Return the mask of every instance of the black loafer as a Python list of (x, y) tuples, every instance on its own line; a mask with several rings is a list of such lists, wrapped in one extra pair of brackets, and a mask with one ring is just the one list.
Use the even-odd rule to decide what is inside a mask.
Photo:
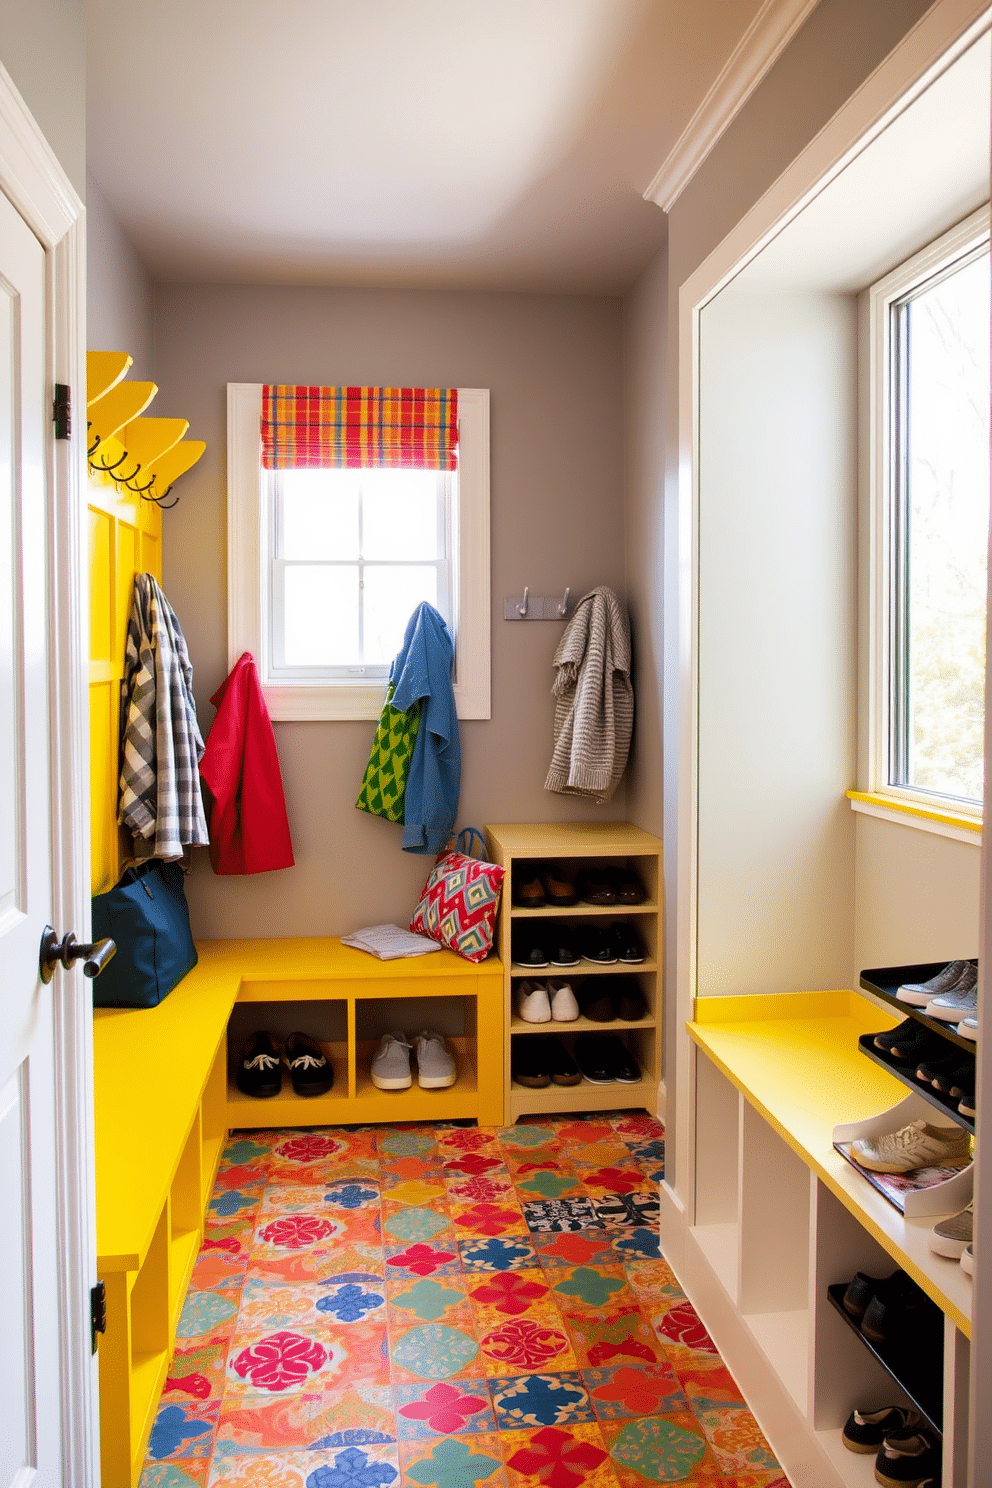
[(334, 1077), (333, 1068), (318, 1042), (303, 1033), (293, 1032), (287, 1040), (285, 1050), (287, 1062), (294, 1091), (300, 1097), (313, 1097), (325, 1094), (332, 1088)]
[(556, 1085), (571, 1086), (581, 1083), (582, 1076), (578, 1066), (562, 1041), (556, 1037), (546, 1037), (546, 1056), (552, 1082)]
[(629, 868), (617, 868), (612, 871), (611, 876), (617, 901), (622, 904), (635, 905), (643, 903), (646, 898), (646, 891), (638, 874)]
[(551, 1083), (550, 1061), (547, 1046), (548, 1040), (539, 1036), (517, 1036), (511, 1040), (511, 1079), (519, 1085), (529, 1088), (545, 1088)]
[(613, 1080), (622, 1083), (638, 1083), (641, 1078), (641, 1072), (636, 1060), (632, 1057), (619, 1036), (609, 1035), (602, 1041), (606, 1046), (604, 1057), (610, 1062)]
[(272, 1034), (263, 1030), (253, 1035), (239, 1066), (236, 1081), (238, 1088), (245, 1094), (254, 1098), (269, 1098), (279, 1094), (282, 1086), (281, 1063), (279, 1048)]
[(553, 926), (549, 929), (547, 942), (549, 958), (552, 965), (558, 967), (572, 967), (580, 964), (580, 957), (576, 948), (572, 935), (558, 926)]
[(616, 964), (618, 959), (617, 954), (606, 932), (599, 927), (593, 926), (586, 929), (582, 945), (582, 951), (584, 958), (598, 965), (607, 965)]
[(600, 1023), (609, 1023), (615, 1021), (617, 1014), (614, 999), (612, 995), (614, 978), (610, 977), (597, 977), (588, 979), (580, 990), (578, 998), (582, 1015), (590, 1021)]
[(516, 964), (532, 969), (546, 969), (550, 964), (547, 947), (543, 936), (533, 933), (527, 935), (521, 934), (514, 940), (513, 959)]
[(627, 964), (638, 964), (644, 961), (645, 957), (643, 945), (636, 930), (626, 922), (618, 921), (609, 927), (607, 936), (619, 962)]
[(859, 1324), (869, 1304), (879, 1287), (883, 1285), (884, 1278), (874, 1278), (865, 1273), (858, 1272), (848, 1284), (843, 1296), (842, 1303), (845, 1312)]
[(628, 977), (618, 977), (616, 996), (617, 1013), (620, 1019), (630, 1022), (640, 1021), (646, 1016), (647, 1008), (645, 997), (636, 979)]
[(580, 899), (587, 903), (599, 906), (608, 906), (616, 903), (616, 891), (611, 878), (607, 871), (600, 869), (584, 869), (578, 875), (576, 881), (576, 890)]
[(576, 1039), (574, 1049), (575, 1058), (584, 1079), (590, 1083), (599, 1084), (615, 1083), (616, 1079), (612, 1062), (607, 1053), (608, 1040), (597, 1034), (581, 1034)]

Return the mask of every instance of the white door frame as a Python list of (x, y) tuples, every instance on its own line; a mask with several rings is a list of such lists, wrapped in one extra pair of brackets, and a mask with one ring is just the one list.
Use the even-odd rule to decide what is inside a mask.
[[(0, 64), (0, 187), (44, 247), (50, 335), (46, 356), (49, 395), (58, 381), (71, 387), (72, 431), (69, 442), (55, 442), (53, 429), (47, 447), (47, 483), (49, 506), (51, 737), (50, 767), (53, 841), (53, 917), (59, 935), (72, 930), (80, 940), (88, 939), (90, 923), (88, 792), (79, 785), (89, 779), (85, 618), (88, 612), (88, 587), (83, 542), (86, 442), (85, 302), (85, 208), (6, 70)], [(90, 1342), (90, 1290), (96, 1279), (93, 1136), (92, 1015), (89, 987), (78, 970), (58, 973), (50, 986), (55, 1000), (58, 1173), (58, 1237), (61, 1266), (59, 1308), (63, 1365), (61, 1383), (65, 1483), (73, 1488), (96, 1488), (99, 1481), (99, 1437), (97, 1367)]]
[[(692, 1225), (695, 1203), (695, 1056), (684, 1024), (693, 1018), (697, 984), (698, 893), (699, 507), (699, 449), (698, 388), (700, 315), (705, 306), (814, 198), (989, 27), (988, 0), (938, 0), (711, 253), (678, 288), (678, 435), (665, 511), (665, 757), (677, 760), (675, 855), (669, 874), (669, 917), (675, 944), (674, 1034), (667, 1074), (668, 1111), (674, 1130), (661, 1189), (661, 1232), (665, 1252), (677, 1267), (682, 1262), (687, 1225)], [(992, 1428), (987, 1409), (987, 1366), (992, 1357), (992, 1230), (987, 1223), (980, 1245), (987, 1279), (974, 1288), (970, 1484), (979, 1487), (992, 1445)], [(992, 884), (992, 831), (984, 833), (982, 907)], [(992, 914), (987, 914), (981, 950), (987, 966), (992, 964)], [(981, 1213), (992, 1219), (992, 1194), (983, 1191), (979, 1177), (975, 1189)], [(992, 749), (992, 706), (987, 709), (987, 746)], [(992, 809), (992, 772), (987, 770), (987, 809)], [(992, 1045), (987, 1017), (983, 1048)]]

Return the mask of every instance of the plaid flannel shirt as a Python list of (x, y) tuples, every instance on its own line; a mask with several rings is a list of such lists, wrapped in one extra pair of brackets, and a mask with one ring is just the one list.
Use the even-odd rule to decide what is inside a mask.
[(122, 697), (122, 738), (118, 820), (134, 837), (135, 856), (179, 859), (188, 845), (209, 842), (203, 809), (198, 764), (205, 748), (197, 721), (192, 689), (192, 670), (180, 624), (155, 579), (147, 573), (135, 576), (132, 606), (128, 622)]

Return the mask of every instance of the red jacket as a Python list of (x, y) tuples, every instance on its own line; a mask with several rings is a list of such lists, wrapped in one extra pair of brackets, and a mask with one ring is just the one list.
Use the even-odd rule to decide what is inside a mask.
[(198, 768), (214, 799), (210, 817), (210, 857), (215, 872), (220, 875), (251, 874), (294, 866), (294, 860), (275, 740), (253, 657), (246, 651), (210, 700), (218, 709)]

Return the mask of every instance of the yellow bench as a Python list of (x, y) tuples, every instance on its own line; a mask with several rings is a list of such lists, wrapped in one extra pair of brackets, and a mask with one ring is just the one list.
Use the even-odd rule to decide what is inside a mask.
[[(329, 938), (203, 942), (198, 945), (199, 964), (157, 1009), (95, 1011), (94, 1052), (98, 1273), (107, 1290), (107, 1331), (100, 1345), (102, 1479), (104, 1488), (134, 1488), (139, 1478), (193, 1265), (202, 1240), (203, 1219), (227, 1130), (235, 1128), (420, 1120), (474, 1119), (485, 1126), (502, 1124), (503, 968), (496, 956), (476, 966), (448, 952), (384, 963)], [(263, 1102), (244, 1097), (228, 1078), (227, 1025), (236, 1003), (303, 1002), (329, 1003), (346, 1036), (323, 1045), (335, 1068), (335, 1085), (327, 1096), (302, 1100), (291, 1092)], [(450, 1040), (458, 1065), (458, 1081), (447, 1090), (377, 1091), (367, 1069), (375, 1040), (361, 1037), (378, 1000), (462, 998), (464, 1033)], [(429, 1007), (419, 1006), (411, 1029), (429, 1022)]]

